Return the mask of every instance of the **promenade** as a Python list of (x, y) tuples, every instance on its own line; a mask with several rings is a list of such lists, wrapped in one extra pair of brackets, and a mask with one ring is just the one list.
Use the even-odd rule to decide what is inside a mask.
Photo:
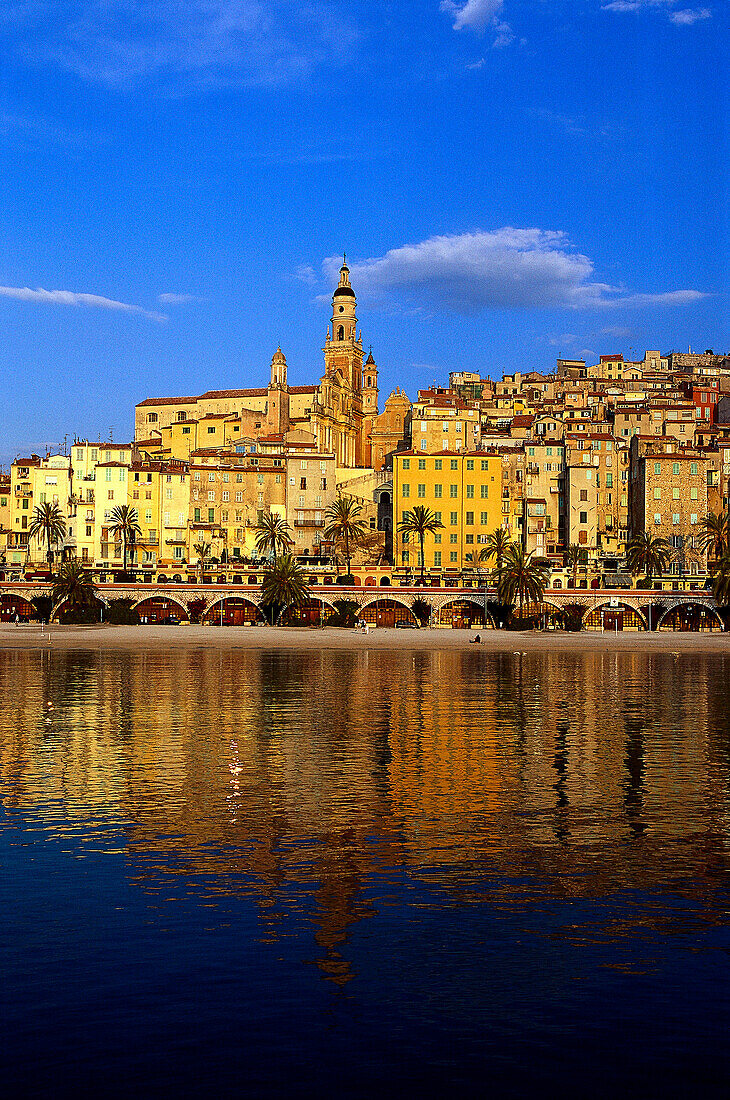
[[(730, 652), (730, 633), (584, 631), (579, 633), (556, 630), (538, 631), (513, 631), (495, 630), (374, 628), (367, 635), (350, 628), (189, 625), (110, 626), (106, 625), (76, 626), (25, 624), (0, 624), (0, 649), (52, 649), (165, 650), (173, 648), (217, 649), (374, 650), (452, 651), (461, 649), (476, 652), (514, 653), (562, 651), (588, 652), (599, 651), (662, 652), (681, 654)], [(474, 643), (477, 632), (481, 640), (479, 644)]]

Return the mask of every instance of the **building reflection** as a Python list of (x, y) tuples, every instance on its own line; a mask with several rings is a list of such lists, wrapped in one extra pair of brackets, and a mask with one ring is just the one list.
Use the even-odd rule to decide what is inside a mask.
[(404, 875), (461, 900), (505, 906), (540, 904), (537, 899), (608, 896), (618, 891), (663, 889), (667, 881), (710, 906), (726, 866), (730, 801), (730, 749), (725, 658), (641, 653), (486, 653), (478, 650), (465, 653), (190, 650), (136, 653), (7, 651), (1, 655), (0, 779), (5, 809), (32, 819), (53, 835), (72, 835), (78, 842), (123, 847), (130, 879), (148, 893), (169, 897), (175, 883), (183, 883), (187, 896), (243, 897), (255, 904), (263, 943), (302, 934), (311, 946), (305, 951), (335, 988), (344, 988), (354, 975), (351, 930), (378, 913), (394, 879)]

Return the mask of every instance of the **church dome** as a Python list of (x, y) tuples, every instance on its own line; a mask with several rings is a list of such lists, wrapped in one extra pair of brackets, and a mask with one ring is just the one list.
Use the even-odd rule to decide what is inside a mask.
[(341, 297), (345, 296), (354, 298), (355, 296), (354, 292), (350, 286), (340, 285), (334, 292), (333, 298)]
[(284, 354), (279, 347), (272, 357), (272, 363), (279, 363), (286, 364), (286, 360)]

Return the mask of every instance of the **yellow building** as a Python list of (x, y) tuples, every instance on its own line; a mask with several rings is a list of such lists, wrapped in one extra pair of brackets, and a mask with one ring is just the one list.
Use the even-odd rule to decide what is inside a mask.
[[(41, 458), (34, 454), (27, 458), (16, 459), (11, 466), (10, 489), (7, 510), (8, 530), (6, 548), (6, 557), (9, 564), (22, 564), (28, 559), (40, 564), (46, 564), (47, 544), (41, 535), (30, 539), (28, 532), (33, 521), (34, 509), (42, 504), (58, 505), (64, 520), (70, 515), (72, 491), (70, 459), (63, 455), (51, 455)], [(53, 549), (57, 558), (73, 549), (74, 524), (70, 521), (66, 535)]]
[(481, 430), (479, 409), (475, 408), (465, 408), (462, 403), (418, 401), (413, 405), (411, 426), (413, 449), (428, 454), (435, 454), (445, 451), (455, 451), (474, 450), (479, 442)]
[(481, 548), (490, 533), (501, 525), (501, 458), (476, 451), (427, 455), (412, 450), (393, 456), (394, 491), (394, 551), (396, 566), (420, 567), (420, 549), (417, 536), (403, 534), (398, 530), (405, 514), (419, 504), (435, 513), (444, 527), (425, 539), (425, 567), (458, 570), (472, 566), (478, 561)]

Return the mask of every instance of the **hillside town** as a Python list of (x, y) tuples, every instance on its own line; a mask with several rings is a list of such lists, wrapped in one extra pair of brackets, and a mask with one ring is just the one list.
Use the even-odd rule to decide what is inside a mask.
[[(328, 510), (342, 496), (356, 501), (363, 528), (347, 562), (355, 585), (409, 585), (419, 576), (432, 587), (477, 585), (488, 566), (490, 539), (497, 530), (543, 563), (553, 588), (632, 587), (626, 556), (630, 542), (646, 534), (667, 541), (666, 568), (652, 578), (654, 588), (685, 591), (704, 588), (708, 579), (707, 516), (728, 511), (730, 468), (730, 354), (646, 350), (638, 361), (603, 353), (597, 363), (559, 358), (552, 372), (524, 371), (493, 380), (458, 364), (445, 384), (420, 390), (413, 401), (398, 387), (379, 405), (378, 368), (371, 349), (366, 357), (347, 265), (343, 260), (324, 344), (324, 374), (315, 385), (289, 386), (284, 351), (273, 354), (267, 386), (209, 391), (196, 396), (148, 397), (136, 406), (134, 438), (125, 444), (75, 438), (67, 453), (18, 456), (0, 482), (0, 581), (40, 578), (56, 562), (78, 558), (100, 583), (112, 582), (121, 571), (147, 583), (248, 583), (261, 563), (256, 537), (265, 516), (278, 517), (290, 533), (292, 554), (317, 583), (335, 583), (344, 561), (340, 544), (326, 536)], [(66, 528), (53, 545), (32, 520), (43, 504), (58, 505)], [(436, 522), (421, 543), (403, 522), (417, 505), (427, 509)], [(122, 505), (134, 510), (138, 530), (128, 543), (114, 517)]]

